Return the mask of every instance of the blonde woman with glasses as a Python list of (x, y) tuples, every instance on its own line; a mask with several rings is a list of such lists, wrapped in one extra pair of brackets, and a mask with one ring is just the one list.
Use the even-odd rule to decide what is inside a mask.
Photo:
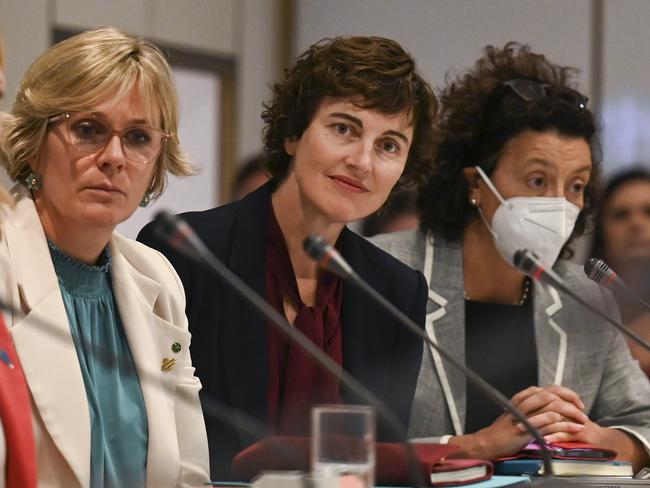
[(155, 46), (115, 29), (102, 29), (78, 35), (50, 48), (31, 65), (21, 82), (15, 103), (0, 134), (0, 157), (11, 178), (18, 183), (12, 191), (16, 207), (4, 206), (0, 250), (0, 296), (17, 311), (6, 316), (31, 392), (36, 444), (39, 486), (94, 487), (164, 487), (200, 485), (208, 480), (208, 456), (206, 435), (198, 394), (201, 387), (191, 363), (183, 287), (172, 267), (161, 254), (114, 232), (116, 226), (163, 191), (167, 173), (186, 176), (192, 169), (180, 149), (177, 134), (177, 98), (168, 64)]

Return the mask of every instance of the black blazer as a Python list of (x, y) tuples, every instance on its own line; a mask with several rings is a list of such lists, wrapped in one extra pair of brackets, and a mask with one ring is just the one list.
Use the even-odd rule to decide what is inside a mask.
[[(267, 346), (266, 321), (234, 292), (202, 267), (183, 257), (160, 241), (150, 223), (139, 233), (138, 240), (163, 252), (176, 269), (184, 285), (187, 298), (187, 312), (192, 339), (191, 351), (193, 362), (203, 385), (202, 398), (212, 398), (267, 424)], [(422, 354), (422, 344), (356, 288), (346, 283), (343, 290), (342, 319), (343, 367), (359, 381), (388, 404), (407, 426)], [(238, 202), (210, 210), (183, 214), (184, 218), (216, 256), (260, 295), (265, 296), (265, 261), (267, 214), (274, 183), (270, 182)], [(413, 270), (345, 227), (341, 236), (343, 255), (359, 275), (418, 324), (424, 328), (427, 287), (423, 274)], [(212, 479), (228, 479), (231, 459), (238, 451), (254, 442), (256, 438), (209, 415), (206, 408), (205, 417), (210, 449)], [(397, 441), (382, 420), (378, 419), (377, 439), (384, 441)], [(343, 389), (342, 396), (346, 403), (362, 403)]]

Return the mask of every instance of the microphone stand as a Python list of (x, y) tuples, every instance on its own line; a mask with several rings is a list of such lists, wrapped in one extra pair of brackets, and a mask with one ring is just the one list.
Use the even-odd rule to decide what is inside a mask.
[[(201, 393), (200, 400), (203, 412), (209, 417), (218, 419), (255, 437), (262, 438), (269, 435), (267, 427), (259, 421), (246, 413), (239, 411), (208, 395)], [(4, 310), (15, 316), (22, 317), (41, 327), (56, 340), (63, 340), (64, 336), (55, 329), (50, 322), (38, 317), (33, 316), (27, 317), (24, 313), (0, 299), (0, 310)], [(102, 364), (110, 368), (117, 368), (123, 361), (111, 352), (100, 346), (96, 346), (84, 341), (84, 350), (91, 351)], [(277, 444), (275, 447), (281, 456), (287, 460), (294, 459), (296, 455), (294, 447)], [(155, 381), (159, 380), (159, 374), (155, 371), (140, 371), (138, 378), (140, 382)]]
[(585, 308), (612, 325), (621, 332), (631, 338), (650, 353), (650, 344), (644, 339), (627, 327), (614, 319), (588, 302), (568, 288), (560, 276), (556, 274), (553, 270), (545, 268), (533, 253), (527, 250), (520, 250), (515, 253), (513, 261), (516, 266), (523, 272), (535, 280), (544, 282), (562, 291)]
[(631, 297), (639, 304), (647, 310), (650, 310), (650, 304), (647, 302), (621, 279), (619, 275), (601, 259), (591, 258), (584, 265), (584, 271), (588, 278), (602, 286), (614, 290), (614, 283), (627, 294)]
[[(375, 408), (377, 414), (383, 418), (396, 436), (400, 439), (406, 439), (406, 428), (395, 414), (389, 409), (387, 405), (346, 371), (302, 333), (290, 325), (284, 317), (260, 296), (256, 293), (240, 278), (219, 260), (194, 232), (186, 222), (179, 217), (175, 217), (164, 211), (156, 215), (156, 233), (173, 248), (200, 264), (207, 265), (208, 269), (226, 283), (268, 320), (277, 327), (305, 352), (314, 359), (327, 371), (339, 380), (347, 388)], [(403, 443), (409, 459), (409, 475), (415, 487), (422, 486), (422, 475), (414, 448), (405, 440)]]
[(544, 468), (544, 478), (534, 481), (535, 486), (553, 487), (576, 486), (575, 482), (570, 484), (553, 476), (553, 470), (551, 462), (552, 456), (542, 436), (530, 423), (527, 418), (516, 409), (505, 396), (495, 389), (475, 372), (458, 361), (437, 344), (405, 314), (364, 281), (349, 265), (332, 246), (319, 236), (312, 235), (304, 240), (304, 248), (309, 255), (326, 269), (355, 285), (370, 297), (408, 330), (434, 349), (450, 364), (463, 373), (469, 381), (479, 388), (484, 394), (500, 407), (507, 411), (523, 424), (540, 446)]

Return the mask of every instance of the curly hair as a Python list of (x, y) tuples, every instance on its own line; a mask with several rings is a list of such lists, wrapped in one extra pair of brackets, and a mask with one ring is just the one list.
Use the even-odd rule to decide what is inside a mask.
[[(487, 46), (472, 70), (447, 81), (447, 85), (440, 97), (441, 108), (436, 130), (440, 141), (435, 162), (435, 170), (418, 191), (418, 208), (422, 217), (422, 230), (432, 232), (452, 241), (460, 240), (467, 224), (478, 216), (478, 211), (469, 202), (469, 187), (463, 172), (464, 168), (479, 165), (489, 175), (493, 172), (506, 144), (526, 129), (540, 132), (552, 131), (564, 136), (582, 138), (590, 145), (592, 159), (592, 174), (585, 190), (584, 208), (577, 221), (571, 239), (584, 233), (589, 214), (593, 213), (600, 179), (600, 145), (594, 115), (580, 102), (587, 99), (574, 89), (577, 69), (553, 64), (544, 55), (532, 52), (529, 46), (510, 41), (502, 48)], [(526, 101), (505, 84), (516, 79), (534, 80), (545, 88), (545, 96)]]
[(387, 38), (358, 36), (324, 39), (314, 44), (299, 56), (294, 66), (286, 70), (282, 81), (273, 85), (273, 99), (264, 105), (262, 117), (266, 125), (263, 133), (264, 147), (268, 157), (267, 168), (271, 175), (281, 180), (288, 174), (292, 158), (284, 150), (285, 141), (299, 139), (310, 123), (316, 110), (325, 97), (347, 98), (360, 108), (377, 110), (387, 114), (408, 113), (413, 127), (413, 141), (409, 151), (405, 170), (396, 187), (422, 181), (433, 164), (435, 143), (433, 127), (438, 107), (437, 101), (431, 88), (418, 72), (413, 58), (396, 42)]

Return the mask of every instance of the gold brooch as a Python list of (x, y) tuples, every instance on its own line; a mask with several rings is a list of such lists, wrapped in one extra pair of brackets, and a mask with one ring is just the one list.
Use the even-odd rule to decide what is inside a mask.
[(162, 361), (161, 367), (161, 371), (166, 372), (167, 372), (171, 371), (174, 367), (176, 362), (176, 358), (163, 358)]

